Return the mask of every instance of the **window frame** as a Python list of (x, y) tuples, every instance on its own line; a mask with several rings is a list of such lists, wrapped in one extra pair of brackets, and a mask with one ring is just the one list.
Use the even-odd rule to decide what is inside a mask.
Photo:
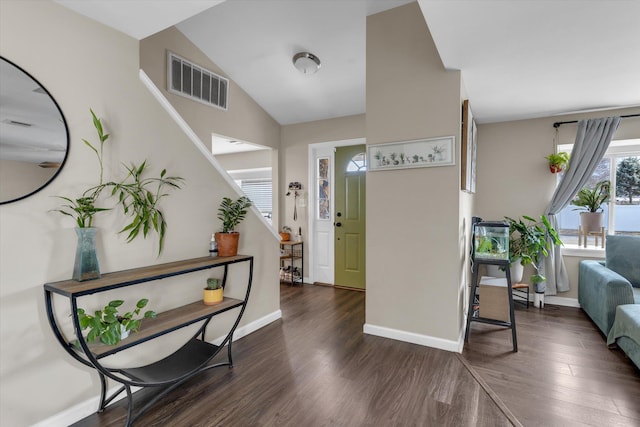
[[(606, 226), (607, 234), (616, 233), (615, 222), (616, 198), (616, 189), (617, 159), (628, 157), (640, 157), (640, 139), (628, 139), (624, 140), (612, 140), (602, 159), (607, 159), (609, 163), (609, 179), (611, 183), (611, 196), (607, 204), (608, 216)], [(563, 252), (566, 255), (582, 256), (586, 252), (599, 257), (604, 257), (604, 250), (587, 246), (587, 248), (581, 247), (576, 244), (565, 244)], [(562, 144), (557, 147), (557, 152), (565, 151), (571, 154), (574, 144)], [(556, 182), (556, 188), (560, 181), (560, 176)], [(562, 210), (569, 208), (570, 204)], [(564, 236), (560, 235), (561, 239)]]

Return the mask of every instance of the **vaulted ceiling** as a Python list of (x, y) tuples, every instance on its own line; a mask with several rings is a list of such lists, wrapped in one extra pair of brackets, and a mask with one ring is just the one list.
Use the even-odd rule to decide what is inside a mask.
[[(576, 0), (550, 1), (529, 0), (511, 1), (469, 0), (418, 0), (419, 4), (446, 68), (462, 70), (463, 78), (476, 120), (481, 123), (547, 116), (571, 112), (640, 105), (640, 26), (637, 21), (640, 11), (640, 1)], [(365, 113), (366, 16), (411, 2), (407, 0), (304, 0), (137, 0), (119, 1), (97, 0), (56, 0), (62, 4), (140, 40), (174, 24), (233, 80), (282, 125)], [(313, 75), (303, 75), (292, 66), (292, 56), (298, 51), (308, 51), (318, 56), (322, 63), (320, 70)]]

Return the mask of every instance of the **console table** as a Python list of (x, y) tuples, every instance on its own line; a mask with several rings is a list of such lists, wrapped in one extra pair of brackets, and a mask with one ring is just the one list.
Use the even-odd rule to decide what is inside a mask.
[[(126, 391), (128, 406), (127, 426), (162, 397), (185, 381), (206, 370), (222, 366), (232, 367), (232, 348), (233, 334), (244, 312), (250, 294), (253, 270), (253, 256), (239, 255), (231, 257), (204, 257), (103, 274), (100, 279), (82, 282), (70, 280), (44, 284), (45, 301), (49, 323), (58, 341), (73, 358), (97, 371), (101, 384), (101, 396), (98, 412), (102, 412), (117, 396)], [(160, 313), (156, 318), (144, 320), (139, 331), (113, 346), (98, 343), (87, 343), (80, 326), (77, 314), (79, 297), (213, 268), (224, 268), (222, 287), (226, 285), (228, 267), (236, 263), (248, 263), (247, 289), (243, 299), (225, 298), (220, 304), (206, 306), (201, 300)], [(126, 368), (111, 368), (104, 365), (100, 359), (125, 350), (132, 349), (137, 345), (203, 320), (196, 334), (174, 353), (160, 360), (145, 366)], [(213, 316), (238, 308), (237, 318), (219, 347), (205, 341), (206, 329)], [(54, 295), (69, 299), (75, 336), (71, 340), (63, 334), (53, 304)], [(134, 416), (134, 398), (131, 387), (141, 387), (154, 395)], [(212, 360), (222, 349), (227, 344), (227, 362), (211, 364)], [(123, 385), (107, 398), (107, 377)], [(77, 336), (78, 345), (73, 345)]]

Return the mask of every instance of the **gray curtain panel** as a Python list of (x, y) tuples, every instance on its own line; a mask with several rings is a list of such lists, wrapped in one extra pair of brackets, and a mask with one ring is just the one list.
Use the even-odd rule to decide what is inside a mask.
[[(551, 202), (546, 211), (547, 215), (552, 226), (557, 229), (557, 220), (556, 215), (567, 206), (577, 193), (586, 183), (603, 157), (620, 122), (620, 117), (610, 117), (608, 118), (592, 119), (579, 121), (577, 132), (568, 167), (552, 198)], [(544, 258), (541, 267), (542, 274), (546, 277), (546, 281), (536, 286), (535, 291), (549, 295), (554, 295), (558, 292), (565, 292), (570, 289), (567, 271), (562, 256), (561, 246), (553, 245), (548, 257)]]

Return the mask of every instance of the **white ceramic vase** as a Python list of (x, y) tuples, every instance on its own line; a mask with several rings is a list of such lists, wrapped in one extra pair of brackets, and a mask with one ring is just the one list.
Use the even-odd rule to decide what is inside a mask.
[[(519, 258), (510, 264), (510, 273), (512, 284), (519, 283), (522, 281), (523, 276), (524, 268), (520, 262)], [(487, 265), (487, 275), (491, 277), (496, 277), (501, 278), (506, 277), (505, 272), (501, 270), (499, 266), (495, 265)]]

